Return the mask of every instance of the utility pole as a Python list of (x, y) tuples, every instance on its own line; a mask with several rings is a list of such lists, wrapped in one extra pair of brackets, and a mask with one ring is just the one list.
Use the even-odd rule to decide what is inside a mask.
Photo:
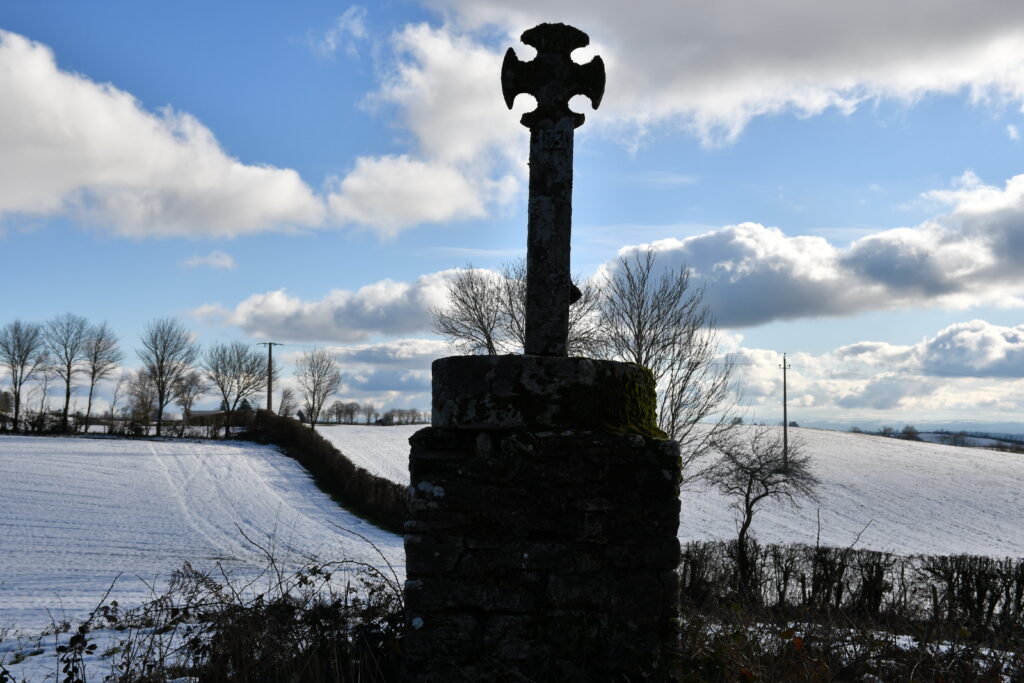
[(787, 402), (787, 369), (790, 367), (786, 360), (786, 355), (784, 352), (781, 367), (783, 371), (783, 466), (788, 468), (788, 425)]
[(266, 407), (267, 411), (272, 411), (273, 399), (272, 400), (273, 388), (273, 368), (272, 351), (273, 347), (283, 345), (282, 343), (272, 342), (263, 342), (258, 345), (265, 345), (268, 349), (268, 365), (267, 398)]

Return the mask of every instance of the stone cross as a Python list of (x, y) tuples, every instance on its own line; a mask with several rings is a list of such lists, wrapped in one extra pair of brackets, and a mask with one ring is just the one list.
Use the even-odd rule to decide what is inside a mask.
[(523, 93), (534, 95), (538, 107), (522, 116), (521, 123), (531, 129), (528, 220), (527, 284), (524, 352), (529, 355), (566, 356), (570, 306), (580, 295), (570, 281), (570, 248), (574, 129), (584, 122), (584, 115), (570, 110), (567, 103), (575, 95), (587, 95), (595, 109), (599, 106), (605, 87), (605, 66), (599, 55), (584, 65), (575, 63), (570, 56), (573, 51), (589, 44), (589, 37), (582, 31), (564, 24), (541, 24), (522, 33), (521, 42), (537, 49), (537, 56), (529, 62), (520, 61), (511, 47), (507, 51), (502, 65), (501, 82), (506, 105), (511, 109), (517, 95)]

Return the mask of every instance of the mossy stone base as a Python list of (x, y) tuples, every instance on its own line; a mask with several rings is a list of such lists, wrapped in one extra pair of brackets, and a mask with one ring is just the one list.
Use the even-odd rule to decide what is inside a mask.
[(680, 448), (674, 441), (576, 430), (538, 432), (424, 428), (411, 437), (409, 515), (405, 528), (406, 566), (404, 660), (406, 683), (529, 681), (536, 683), (584, 683), (614, 681), (665, 683), (677, 680), (678, 602)]
[(500, 356), (461, 356), (438, 359), (432, 365), (433, 379), (432, 426), (440, 428), (505, 430), (555, 430), (576, 429), (615, 434), (634, 434), (663, 439), (668, 437), (657, 428), (655, 383), (649, 370), (634, 364), (590, 359), (523, 355)]

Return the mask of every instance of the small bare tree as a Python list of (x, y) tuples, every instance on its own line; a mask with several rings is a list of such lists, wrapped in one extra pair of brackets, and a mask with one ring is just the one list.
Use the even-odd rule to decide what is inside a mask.
[(85, 353), (85, 372), (88, 378), (89, 388), (86, 413), (84, 422), (86, 431), (88, 431), (95, 388), (98, 383), (112, 374), (123, 358), (117, 338), (107, 324), (105, 322), (90, 328), (87, 339)]
[[(500, 282), (501, 334), (506, 352), (520, 354), (525, 346), (525, 325), (527, 262), (525, 258), (521, 257), (500, 266)], [(569, 311), (569, 326), (567, 342), (568, 355), (590, 357), (598, 355), (603, 343), (600, 312), (601, 290), (592, 280), (584, 280), (578, 285), (579, 298), (571, 304)], [(578, 276), (574, 281), (581, 282)]]
[(209, 391), (210, 387), (200, 372), (192, 370), (179, 379), (174, 388), (175, 402), (182, 410), (182, 418), (178, 437), (184, 437), (192, 411), (193, 404), (198, 397)]
[(341, 374), (337, 362), (331, 353), (324, 349), (313, 349), (302, 354), (296, 364), (295, 376), (304, 400), (304, 413), (310, 424), (311, 428), (315, 430), (315, 425), (326, 400), (337, 392), (341, 385)]
[(149, 323), (142, 336), (142, 348), (137, 352), (144, 369), (151, 379), (156, 393), (156, 435), (161, 436), (163, 411), (174, 397), (173, 387), (181, 378), (191, 370), (199, 352), (198, 345), (192, 340), (192, 335), (178, 320), (171, 318), (163, 318)]
[[(502, 353), (522, 353), (525, 343), (526, 278), (527, 265), (523, 257), (502, 265), (498, 273), (475, 268), (469, 263), (448, 282), (448, 300), (445, 306), (433, 311), (435, 329), (462, 352), (495, 355)], [(570, 308), (568, 354), (575, 356), (591, 356), (596, 354), (601, 340), (599, 311), (600, 291), (594, 283), (585, 280), (579, 289), (580, 297)]]
[(465, 268), (458, 270), (449, 282), (447, 305), (433, 311), (435, 330), (465, 353), (480, 353), (497, 356), (501, 347), (501, 331), (503, 314), (502, 299), (502, 286), (498, 276), (489, 271), (474, 268), (470, 263)]
[(379, 410), (375, 404), (367, 400), (360, 408), (361, 413), (365, 416), (366, 424), (370, 424), (373, 419), (379, 414)]
[(129, 417), (133, 428), (139, 433), (148, 433), (149, 428), (153, 415), (158, 409), (158, 391), (155, 381), (148, 371), (144, 369), (139, 369), (130, 375), (126, 388), (127, 397), (129, 402), (128, 409)]
[(712, 445), (721, 453), (721, 457), (708, 473), (708, 480), (730, 499), (731, 505), (740, 515), (736, 549), (739, 589), (748, 599), (753, 597), (751, 589), (752, 567), (749, 554), (749, 534), (755, 512), (766, 502), (780, 501), (795, 505), (797, 497), (804, 496), (814, 499), (818, 480), (811, 470), (811, 458), (803, 453), (799, 443), (788, 443), (788, 458), (779, 431), (764, 426), (719, 434)]
[(34, 391), (39, 393), (39, 406), (35, 414), (29, 420), (34, 431), (40, 432), (47, 429), (50, 409), (49, 402), (49, 392), (51, 383), (56, 379), (57, 375), (56, 369), (50, 361), (48, 353), (44, 350), (41, 362), (35, 375), (37, 385)]
[[(703, 289), (692, 288), (686, 266), (656, 274), (656, 254), (651, 248), (621, 258), (616, 268), (601, 284), (601, 331), (604, 336), (603, 353), (606, 357), (635, 363), (650, 369), (658, 386), (658, 426), (683, 447), (683, 471), (690, 482), (707, 473), (695, 468), (716, 440), (720, 440), (734, 426), (730, 410), (735, 404), (731, 381), (732, 365), (729, 360), (717, 361), (718, 339), (710, 313), (703, 301)], [(717, 419), (709, 424), (699, 424), (717, 415)]]
[(225, 425), (224, 438), (228, 438), (230, 429), (231, 417), (242, 402), (265, 390), (267, 385), (267, 365), (260, 353), (242, 342), (235, 341), (228, 344), (216, 344), (207, 351), (203, 363), (208, 378), (212, 384), (221, 394), (225, 416)]
[(44, 329), (44, 337), (54, 371), (64, 382), (65, 393), (60, 425), (62, 431), (68, 431), (68, 416), (74, 376), (85, 371), (86, 354), (89, 331), (89, 323), (84, 317), (70, 313), (65, 313), (47, 322)]
[(18, 431), (22, 400), (22, 391), (26, 382), (30, 380), (45, 362), (45, 346), (42, 326), (34, 323), (23, 323), (18, 319), (0, 328), (0, 361), (7, 369), (11, 377), (13, 404), (14, 431)]
[(123, 371), (114, 383), (109, 408), (110, 421), (107, 432), (109, 434), (116, 433), (120, 433), (117, 424), (117, 406), (119, 402), (128, 392), (131, 380), (131, 373)]
[(285, 388), (282, 392), (280, 400), (278, 403), (278, 415), (289, 418), (295, 413), (297, 407), (293, 389)]

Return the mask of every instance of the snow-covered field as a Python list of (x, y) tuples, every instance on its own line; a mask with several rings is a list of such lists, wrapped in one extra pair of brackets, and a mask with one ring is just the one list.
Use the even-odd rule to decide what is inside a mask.
[(404, 551), (400, 537), (381, 531), (342, 509), (317, 487), (302, 466), (272, 448), (240, 442), (201, 442), (0, 436), (0, 629), (13, 625), (26, 631), (41, 628), (64, 616), (77, 619), (94, 607), (112, 581), (120, 574), (112, 595), (123, 605), (138, 604), (153, 595), (147, 584), (159, 589), (172, 571), (188, 560), (197, 568), (212, 569), (218, 564), (241, 575), (253, 575), (267, 564), (261, 551), (247, 542), (242, 533), (273, 552), (286, 566), (297, 567), (310, 554), (329, 560), (355, 560), (383, 565), (370, 546), (339, 528), (352, 530), (371, 539), (404, 574)]
[(360, 425), (318, 425), (317, 431), (350, 459), (355, 464), (378, 476), (403, 484), (409, 484), (408, 458), (409, 450), (408, 440), (415, 432), (429, 425), (418, 424), (416, 425), (382, 426)]
[[(242, 533), (273, 550), (285, 565), (297, 566), (308, 555), (381, 564), (371, 547), (334, 525), (364, 534), (383, 550), (402, 578), (405, 565), (401, 538), (378, 530), (336, 506), (296, 462), (270, 448), (243, 443), (0, 436), (0, 632), (9, 625), (28, 632), (48, 626), (52, 618), (77, 620), (86, 614), (120, 573), (112, 596), (126, 606), (146, 601), (185, 560), (201, 568), (224, 567), (243, 576), (252, 576), (266, 565), (261, 551), (248, 543)], [(755, 517), (754, 532), (764, 542), (815, 542), (819, 518), (822, 544), (847, 546), (863, 531), (857, 547), (905, 553), (961, 553), (1024, 556), (1024, 455), (809, 429), (791, 429), (791, 435), (814, 459), (813, 469), (822, 481), (819, 503), (805, 503), (797, 508), (767, 507)], [(404, 484), (408, 482), (408, 439), (421, 425), (393, 427), (339, 426), (320, 431), (360, 466)], [(699, 486), (683, 492), (680, 540), (730, 538), (735, 530), (734, 514), (718, 492)], [(52, 642), (43, 654), (30, 657), (11, 671), (37, 681), (57, 674)], [(0, 661), (19, 649), (9, 637), (0, 650)]]
[[(754, 518), (754, 534), (763, 541), (816, 543), (819, 510), (821, 544), (849, 546), (863, 530), (857, 547), (903, 553), (947, 554), (962, 553), (1024, 557), (1024, 455), (908, 441), (852, 433), (796, 428), (789, 433), (813, 458), (813, 470), (821, 480), (820, 502), (806, 502), (794, 509), (773, 505), (767, 506)], [(408, 439), (421, 425), (390, 427), (341, 426), (321, 428), (322, 433), (358, 464), (375, 473), (407, 484)], [(736, 519), (727, 501), (715, 491), (699, 485), (682, 493), (680, 540), (732, 538)]]

